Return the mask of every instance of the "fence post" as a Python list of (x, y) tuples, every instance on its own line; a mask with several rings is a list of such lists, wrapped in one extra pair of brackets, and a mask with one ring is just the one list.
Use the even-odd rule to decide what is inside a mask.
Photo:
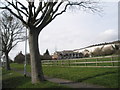
[(58, 67), (58, 59), (56, 64), (57, 64)]
[(85, 59), (86, 63), (85, 62), (85, 66), (87, 66), (87, 59)]
[[(49, 62), (44, 60), (44, 63), (47, 63)], [(44, 64), (46, 65), (48, 64)]]
[(54, 66), (54, 61), (52, 61), (52, 66)]
[(82, 63), (85, 64), (86, 67), (86, 63)]
[(112, 66), (114, 66), (113, 57), (111, 57), (111, 62)]
[(77, 60), (75, 60), (75, 66), (77, 66)]
[(61, 64), (63, 67), (63, 60), (61, 60)]
[(55, 64), (57, 67), (57, 61), (56, 59)]
[(49, 60), (47, 65), (50, 65), (51, 67), (51, 61)]
[(51, 62), (53, 62), (49, 60), (47, 65), (50, 65), (51, 67)]
[(70, 67), (70, 60), (68, 60), (68, 63)]
[(44, 64), (43, 61), (41, 61), (42, 65)]
[(96, 58), (96, 59), (96, 67), (98, 64), (97, 65), (98, 58)]

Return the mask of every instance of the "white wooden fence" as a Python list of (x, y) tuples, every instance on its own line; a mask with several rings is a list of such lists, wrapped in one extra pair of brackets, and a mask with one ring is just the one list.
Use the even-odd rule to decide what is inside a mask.
[(42, 63), (44, 65), (55, 66), (70, 67), (119, 67), (120, 63), (120, 56), (107, 56), (105, 57), (99, 57), (85, 58), (74, 59), (60, 60), (43, 60)]

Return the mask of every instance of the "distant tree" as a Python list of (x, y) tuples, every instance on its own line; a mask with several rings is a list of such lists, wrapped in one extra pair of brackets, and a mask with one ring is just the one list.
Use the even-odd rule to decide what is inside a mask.
[(86, 49), (83, 51), (84, 57), (89, 57), (90, 55), (90, 54), (89, 50)]
[(116, 55), (120, 55), (120, 49), (115, 52)]
[(117, 50), (119, 50), (120, 49), (120, 45), (115, 44), (115, 45), (114, 49)]
[(99, 48), (95, 48), (95, 49), (92, 53), (93, 56), (100, 56), (101, 54), (101, 48), (97, 47)]
[(48, 49), (45, 50), (47, 51), (43, 54), (46, 55), (50, 55)]
[(120, 53), (120, 41), (117, 45), (116, 43), (114, 49), (115, 50), (115, 54), (119, 55)]
[(51, 60), (52, 59), (52, 55), (51, 57), (47, 48), (46, 51), (43, 55), (42, 57), (41, 55), (42, 59), (43, 60)]
[(90, 57), (90, 54), (87, 53), (83, 56), (86, 57)]
[[(41, 31), (50, 23), (58, 16), (62, 14), (66, 11), (68, 7), (75, 7), (81, 10), (89, 10), (93, 12), (97, 12), (101, 9), (99, 8), (98, 7), (98, 2), (96, 2), (93, 0), (39, 0), (39, 1), (39, 3), (35, 4), (35, 0), (26, 0), (24, 0), (28, 2), (26, 4), (21, 2), (21, 0), (4, 0), (0, 1), (2, 3), (0, 7), (0, 9), (6, 9), (23, 22), (24, 25), (28, 28), (29, 32), (29, 45), (30, 49), (31, 65), (31, 71), (32, 83), (37, 83), (45, 80), (42, 69), (41, 61), (38, 44), (38, 38)], [(38, 0), (36, 0), (37, 2)], [(27, 18), (24, 18), (25, 17)]]
[(1, 16), (0, 19), (0, 27), (2, 38), (2, 52), (5, 54), (6, 58), (6, 70), (10, 70), (9, 57), (9, 53), (13, 47), (15, 47), (19, 41), (20, 42), (24, 40), (23, 39), (24, 34), (22, 33), (24, 33), (23, 28), (23, 26), (19, 19), (18, 19), (8, 12), (7, 11), (3, 11)]
[(115, 51), (113, 47), (111, 46), (107, 46), (109, 47), (105, 47), (102, 51), (102, 55), (111, 55), (115, 53)]

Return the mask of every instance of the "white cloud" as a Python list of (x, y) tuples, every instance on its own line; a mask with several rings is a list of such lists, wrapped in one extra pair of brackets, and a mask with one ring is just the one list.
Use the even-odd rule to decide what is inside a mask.
[(103, 2), (119, 2), (119, 0), (100, 0)]
[(116, 34), (115, 30), (111, 29), (107, 29), (109, 30), (105, 30), (103, 33), (103, 35), (115, 35)]
[(98, 35), (98, 40), (101, 41), (109, 41), (116, 40), (118, 36), (118, 31), (113, 29), (110, 29), (106, 30)]

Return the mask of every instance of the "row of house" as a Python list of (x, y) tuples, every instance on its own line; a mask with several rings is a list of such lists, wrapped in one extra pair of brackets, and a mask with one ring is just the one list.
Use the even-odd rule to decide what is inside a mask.
[(63, 51), (57, 51), (52, 55), (52, 59), (56, 60), (57, 59), (71, 59), (78, 58), (89, 57), (89, 52), (90, 51), (86, 50), (83, 52), (76, 52), (72, 50), (65, 50)]
[(92, 57), (93, 56), (93, 52), (94, 52), (96, 48), (100, 48), (102, 50), (100, 51), (105, 51), (106, 49), (113, 50), (116, 48), (117, 45), (119, 50), (120, 50), (120, 41), (113, 41), (115, 42), (106, 43), (98, 44), (89, 46), (84, 48), (72, 50), (57, 51), (52, 55), (52, 59), (56, 60), (57, 59), (70, 59), (79, 58), (88, 57)]
[(63, 50), (65, 51), (57, 51), (52, 55), (52, 59), (67, 59), (78, 58), (82, 58), (83, 56), (83, 54), (82, 53), (74, 52), (71, 50), (65, 50), (67, 51)]

